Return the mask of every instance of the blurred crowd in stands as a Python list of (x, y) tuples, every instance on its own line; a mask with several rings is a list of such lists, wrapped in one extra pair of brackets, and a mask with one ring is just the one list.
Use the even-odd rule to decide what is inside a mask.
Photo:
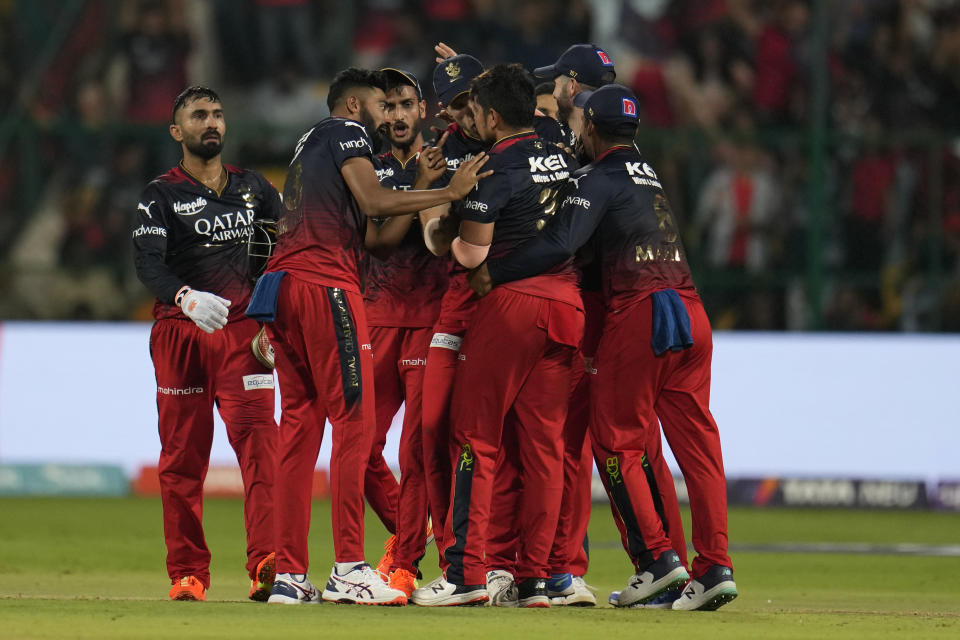
[[(228, 127), (224, 159), (261, 170), (281, 188), (286, 163), (301, 132), (326, 115), (326, 84), (341, 67), (394, 65), (415, 72), (428, 90), (436, 41), (475, 55), (486, 64), (515, 60), (530, 69), (551, 63), (572, 42), (594, 42), (612, 54), (618, 81), (635, 89), (644, 108), (639, 144), (657, 168), (686, 235), (683, 239), (715, 328), (765, 330), (821, 328), (831, 330), (960, 331), (960, 6), (956, 0), (830, 0), (821, 21), (813, 0), (188, 0), (0, 2), (0, 261), (9, 276), (0, 287), (0, 319), (145, 319), (151, 301), (132, 273), (129, 224), (145, 182), (178, 162), (179, 150), (166, 133), (173, 99), (187, 84), (209, 84), (223, 95)], [(815, 98), (818, 80), (826, 86), (826, 154), (818, 165)], [(818, 58), (818, 42), (826, 43), (827, 54)]]

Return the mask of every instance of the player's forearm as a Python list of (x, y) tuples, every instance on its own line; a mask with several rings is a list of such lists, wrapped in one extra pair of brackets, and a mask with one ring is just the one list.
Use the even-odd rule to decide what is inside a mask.
[(535, 276), (545, 272), (568, 259), (572, 256), (572, 252), (566, 247), (553, 242), (549, 236), (542, 234), (505, 256), (495, 259), (488, 260), (486, 264), (492, 282), (494, 286)]
[(162, 260), (151, 254), (139, 252), (135, 255), (135, 266), (138, 277), (151, 293), (164, 303), (173, 304), (176, 294), (180, 289), (188, 284), (173, 272)]
[(390, 217), (383, 225), (378, 227), (371, 223), (367, 223), (372, 227), (368, 232), (365, 239), (365, 245), (368, 251), (380, 260), (386, 259), (403, 240), (409, 230), (414, 214)]
[(393, 216), (413, 213), (450, 202), (456, 197), (448, 187), (438, 189), (416, 190), (405, 191), (388, 189), (379, 186), (380, 191), (369, 199), (368, 207), (362, 207), (368, 216), (375, 217)]

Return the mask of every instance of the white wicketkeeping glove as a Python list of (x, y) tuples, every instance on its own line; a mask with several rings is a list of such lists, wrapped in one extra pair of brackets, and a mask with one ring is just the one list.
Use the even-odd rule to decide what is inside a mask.
[(180, 306), (186, 316), (193, 320), (200, 329), (208, 333), (213, 333), (216, 329), (221, 329), (227, 324), (228, 309), (232, 302), (208, 292), (189, 290), (182, 298)]

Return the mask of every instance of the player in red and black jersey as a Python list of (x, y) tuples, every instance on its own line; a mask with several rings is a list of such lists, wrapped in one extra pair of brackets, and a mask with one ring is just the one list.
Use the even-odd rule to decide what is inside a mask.
[[(410, 595), (414, 589), (418, 561), (425, 553), (428, 505), (425, 483), (421, 423), (421, 395), (427, 352), (448, 278), (448, 259), (435, 256), (425, 247), (420, 223), (412, 215), (372, 220), (368, 228), (368, 253), (364, 260), (365, 281), (364, 300), (373, 349), (376, 398), (377, 431), (365, 480), (365, 494), (372, 508), (386, 521), (384, 514), (392, 509), (395, 535), (390, 538), (378, 569), (389, 578), (390, 585)], [(383, 71), (386, 81), (385, 125), (392, 149), (377, 158), (377, 171), (382, 186), (403, 190), (425, 186), (417, 183), (419, 162), (424, 144), (422, 132), (426, 106), (419, 83), (411, 73), (387, 67)], [(404, 402), (405, 408), (399, 450), (401, 478), (399, 487), (382, 454), (387, 434), (395, 415)], [(389, 239), (375, 237), (374, 230), (383, 231), (387, 224), (405, 223), (406, 232), (395, 247), (382, 247)]]
[(212, 89), (191, 86), (179, 95), (174, 104), (170, 134), (182, 146), (183, 158), (179, 165), (151, 182), (144, 190), (137, 207), (133, 237), (137, 275), (156, 297), (150, 344), (156, 375), (161, 450), (159, 468), (168, 572), (173, 585), (169, 597), (179, 600), (203, 600), (210, 585), (210, 554), (201, 528), (202, 492), (213, 434), (213, 407), (216, 403), (240, 465), (245, 495), (244, 508), (247, 537), (247, 570), (253, 582), (249, 598), (266, 601), (273, 580), (274, 544), (272, 495), (277, 428), (274, 419), (274, 379), (271, 371), (255, 359), (250, 345), (260, 326), (243, 315), (256, 274), (251, 273), (246, 244), (258, 220), (275, 220), (282, 210), (279, 195), (266, 179), (256, 172), (222, 164), (221, 151), (226, 128), (221, 101)]
[[(548, 606), (544, 579), (549, 576), (547, 560), (560, 505), (562, 482), (560, 435), (565, 414), (571, 360), (583, 330), (577, 276), (569, 264), (553, 273), (521, 282), (496, 298), (480, 301), (468, 323), (456, 375), (450, 419), (460, 454), (455, 463), (455, 489), (444, 536), (444, 555), (448, 563), (445, 582), (437, 585), (432, 596), (416, 599), (418, 604), (436, 605), (473, 603), (480, 592), (486, 600), (486, 567), (484, 555), (493, 488), (493, 478), (508, 412), (519, 450), (512, 451), (521, 468), (520, 532), (516, 563), (520, 606)], [(552, 212), (557, 188), (575, 166), (559, 147), (539, 140), (533, 130), (534, 86), (521, 67), (500, 65), (483, 73), (472, 83), (471, 107), (480, 137), (493, 145), (490, 156), (498, 168), (488, 180), (497, 180), (488, 190), (483, 183), (459, 205), (460, 233), (451, 246), (455, 257), (464, 267), (473, 268), (483, 259), (480, 244), (497, 256), (532, 237)]]
[(336, 76), (327, 99), (332, 114), (301, 137), (289, 167), (284, 190), (284, 213), (277, 225), (277, 246), (252, 298), (246, 314), (268, 321), (268, 333), (275, 349), (283, 407), (278, 448), (277, 505), (277, 577), (269, 601), (287, 603), (316, 602), (319, 594), (306, 577), (311, 479), (327, 417), (333, 425), (333, 446), (331, 458), (332, 517), (336, 562), (322, 596), (331, 601), (379, 604), (405, 604), (405, 594), (387, 587), (363, 559), (363, 481), (375, 431), (372, 354), (361, 292), (360, 262), (367, 234), (367, 218), (408, 214), (460, 198), (475, 186), (484, 155), (467, 162), (444, 189), (397, 191), (380, 185), (376, 175), (368, 132), (382, 124), (385, 98), (382, 73), (349, 68)]
[(576, 97), (585, 114), (584, 147), (593, 162), (573, 175), (561, 195), (561, 209), (542, 234), (509, 256), (486, 263), (472, 277), (476, 289), (484, 294), (490, 286), (527, 278), (568, 260), (579, 247), (589, 243), (601, 266), (606, 319), (594, 363), (591, 433), (594, 450), (624, 544), (637, 572), (615, 601), (619, 607), (645, 603), (681, 586), (688, 577), (681, 560), (666, 537), (649, 484), (647, 450), (659, 421), (683, 473), (690, 497), (694, 547), (699, 554), (693, 563), (693, 577), (672, 605), (673, 609), (716, 609), (738, 595), (727, 550), (726, 489), (718, 429), (709, 409), (712, 345), (710, 324), (695, 288), (675, 221), (655, 171), (632, 145), (637, 126), (637, 98), (625, 87), (609, 85)]

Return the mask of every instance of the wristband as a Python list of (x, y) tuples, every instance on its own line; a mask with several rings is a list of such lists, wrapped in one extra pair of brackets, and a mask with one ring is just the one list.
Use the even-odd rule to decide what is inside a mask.
[(174, 301), (177, 306), (181, 306), (182, 301), (186, 294), (191, 291), (191, 286), (185, 285), (179, 289), (175, 295)]

